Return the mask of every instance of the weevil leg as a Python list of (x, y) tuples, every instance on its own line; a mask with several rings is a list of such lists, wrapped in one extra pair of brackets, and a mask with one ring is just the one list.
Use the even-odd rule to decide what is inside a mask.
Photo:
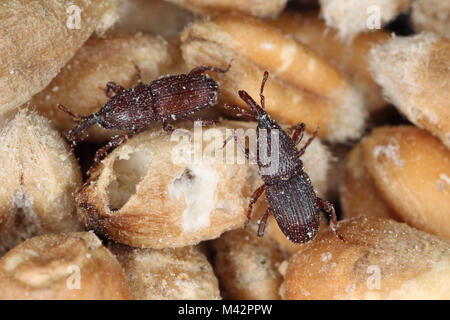
[(101, 148), (96, 152), (94, 157), (93, 164), (87, 173), (90, 175), (91, 170), (95, 168), (109, 151), (113, 148), (114, 148), (120, 145), (126, 140), (137, 134), (140, 131), (134, 131), (132, 132), (127, 134), (117, 135), (112, 138), (106, 145)]
[(258, 228), (257, 235), (258, 237), (262, 237), (264, 234), (267, 222), (269, 216), (271, 211), (270, 207), (268, 207), (259, 222), (259, 226)]
[(133, 62), (135, 68), (137, 72), (137, 82), (138, 84), (142, 84), (142, 74), (141, 70), (137, 64)]
[(318, 132), (318, 128), (317, 128), (312, 135), (305, 144), (299, 151), (300, 152), (300, 156), (302, 156), (304, 153), (306, 149), (316, 137)]
[(120, 145), (122, 143), (127, 139), (127, 135), (123, 134), (125, 135), (117, 135), (111, 138), (111, 139), (108, 143), (98, 150), (97, 151), (94, 157), (94, 164), (98, 164), (100, 161), (109, 150)]
[(162, 124), (163, 130), (168, 131), (166, 132), (170, 132), (174, 131), (173, 125), (172, 127), (167, 120), (162, 120)]
[(115, 83), (116, 82), (109, 81), (106, 85), (105, 93), (108, 98), (112, 98), (114, 92), (116, 94), (123, 92), (126, 89), (120, 85)]
[(234, 138), (234, 134), (229, 136), (224, 140), (223, 146), (222, 144), (222, 149), (225, 148), (225, 147), (230, 140)]
[(250, 221), (253, 208), (254, 205), (265, 190), (265, 184), (263, 184), (255, 190), (255, 191), (250, 199), (250, 200), (247, 213), (247, 220), (244, 225), (244, 229), (247, 227)]
[(237, 135), (235, 130), (233, 130), (233, 134), (227, 137), (224, 141), (222, 148), (223, 149), (231, 139), (234, 139), (239, 147), (240, 147), (246, 158), (256, 163), (257, 161), (256, 157), (251, 153), (250, 152), (249, 148), (246, 148)]
[(231, 66), (231, 62), (230, 62), (227, 67), (226, 69), (210, 66), (199, 66), (192, 69), (189, 73), (191, 75), (198, 75), (203, 73), (206, 71), (217, 72), (221, 73), (225, 73), (229, 70)]
[(345, 241), (341, 234), (338, 231), (338, 223), (337, 216), (334, 209), (333, 205), (329, 202), (320, 198), (317, 198), (317, 203), (320, 209), (327, 213), (331, 217), (332, 225), (332, 229), (333, 231), (340, 240)]
[(306, 129), (306, 127), (305, 123), (298, 123), (295, 127), (291, 127), (295, 130), (294, 131), (292, 138), (295, 144), (298, 145), (301, 141), (304, 135), (304, 133)]
[[(303, 123), (299, 123), (294, 127), (295, 129), (292, 138), (295, 144), (296, 145), (297, 145), (302, 141), (304, 134), (306, 130), (306, 125)], [(303, 155), (306, 149), (315, 138), (316, 138), (319, 128), (317, 128), (312, 135), (305, 144), (299, 151), (300, 152), (300, 156)]]

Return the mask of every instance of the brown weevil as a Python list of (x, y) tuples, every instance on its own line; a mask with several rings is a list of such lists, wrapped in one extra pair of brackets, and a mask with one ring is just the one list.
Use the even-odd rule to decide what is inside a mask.
[(87, 138), (90, 128), (96, 124), (106, 129), (122, 130), (131, 131), (126, 135), (119, 135), (112, 138), (110, 142), (98, 151), (95, 157), (94, 164), (111, 148), (119, 145), (127, 138), (149, 127), (151, 123), (161, 122), (164, 130), (169, 131), (173, 129), (168, 122), (179, 119), (196, 120), (189, 117), (193, 113), (217, 104), (219, 87), (216, 81), (204, 73), (205, 71), (218, 72), (225, 72), (229, 69), (230, 65), (225, 69), (208, 66), (200, 66), (193, 69), (187, 74), (174, 75), (163, 77), (153, 81), (149, 84), (144, 84), (141, 80), (140, 69), (136, 66), (138, 74), (138, 84), (128, 90), (112, 81), (107, 83), (105, 92), (109, 100), (100, 110), (88, 116), (75, 115), (62, 105), (57, 106), (63, 111), (67, 113), (76, 120), (80, 121), (78, 125), (68, 132), (67, 137), (73, 148), (77, 143)]
[[(275, 122), (265, 110), (265, 102), (263, 92), (269, 73), (265, 71), (260, 91), (261, 107), (257, 104), (251, 96), (243, 89), (238, 92), (241, 99), (250, 107), (251, 111), (247, 111), (235, 105), (227, 107), (236, 111), (241, 115), (256, 120), (258, 123), (256, 135), (257, 139), (257, 163), (264, 184), (255, 190), (250, 200), (247, 216), (247, 225), (251, 217), (253, 206), (264, 191), (268, 204), (268, 208), (259, 223), (258, 236), (263, 236), (268, 216), (272, 212), (281, 230), (290, 241), (296, 243), (302, 243), (312, 240), (319, 231), (320, 210), (324, 211), (331, 216), (333, 224), (332, 228), (339, 239), (344, 240), (337, 230), (337, 218), (334, 208), (331, 203), (317, 197), (309, 177), (305, 171), (301, 157), (318, 132), (316, 131), (299, 151), (296, 147), (302, 139), (306, 128), (305, 123), (299, 123), (296, 127), (292, 138)], [(275, 152), (271, 141), (274, 137), (273, 133), (278, 134), (278, 164), (274, 170), (262, 170), (268, 168), (268, 163), (261, 156), (261, 148), (265, 148), (265, 156)], [(235, 131), (234, 134), (225, 140), (224, 145), (232, 138), (239, 142)], [(248, 159), (250, 151), (240, 144)], [(261, 142), (263, 130), (266, 141)]]

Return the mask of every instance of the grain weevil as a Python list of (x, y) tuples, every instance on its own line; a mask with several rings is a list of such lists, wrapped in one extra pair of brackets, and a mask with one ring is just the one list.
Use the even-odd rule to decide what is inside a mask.
[[(80, 121), (73, 129), (68, 132), (67, 137), (73, 148), (77, 143), (87, 138), (90, 128), (96, 124), (106, 129), (123, 130), (130, 131), (130, 133), (113, 137), (103, 148), (99, 149), (95, 156), (94, 165), (98, 163), (101, 157), (110, 149), (119, 145), (129, 137), (149, 127), (151, 123), (161, 122), (164, 130), (169, 131), (173, 130), (169, 122), (179, 119), (194, 120), (190, 115), (198, 111), (217, 104), (219, 93), (219, 84), (203, 72), (207, 71), (226, 73), (232, 64), (225, 69), (209, 66), (200, 66), (192, 69), (189, 73), (162, 77), (147, 84), (142, 83), (140, 69), (135, 65), (138, 75), (138, 82), (136, 86), (126, 89), (120, 85), (113, 82), (107, 83), (105, 92), (109, 100), (99, 111), (87, 116), (76, 115), (63, 106), (58, 104), (59, 109), (67, 113), (74, 119)], [(212, 120), (204, 120), (204, 122), (215, 122)]]
[[(268, 78), (268, 72), (265, 71), (260, 91), (261, 107), (257, 104), (251, 96), (243, 89), (238, 92), (241, 99), (250, 107), (251, 111), (247, 111), (236, 105), (225, 106), (241, 115), (258, 121), (257, 132), (257, 161), (261, 176), (264, 184), (257, 188), (250, 199), (247, 215), (247, 225), (251, 217), (253, 206), (264, 191), (268, 204), (268, 208), (259, 223), (258, 236), (263, 236), (268, 216), (272, 212), (281, 230), (291, 242), (298, 243), (308, 242), (314, 238), (319, 231), (320, 209), (331, 216), (333, 230), (338, 238), (344, 241), (343, 237), (339, 234), (337, 218), (334, 208), (330, 202), (317, 197), (309, 177), (305, 171), (301, 157), (306, 149), (316, 136), (317, 130), (299, 151), (296, 147), (302, 139), (306, 128), (304, 123), (297, 124), (292, 138), (275, 122), (265, 110), (265, 99), (263, 93), (265, 84)], [(270, 154), (272, 134), (273, 131), (277, 131), (279, 144), (279, 164), (275, 171), (262, 173), (262, 169), (268, 166), (261, 161), (260, 154), (261, 145), (269, 150), (264, 150), (266, 155)], [(235, 132), (224, 141), (224, 147), (228, 141), (234, 138), (242, 148), (247, 158), (249, 158), (250, 151), (240, 144)], [(266, 143), (260, 144), (261, 130), (267, 130)]]

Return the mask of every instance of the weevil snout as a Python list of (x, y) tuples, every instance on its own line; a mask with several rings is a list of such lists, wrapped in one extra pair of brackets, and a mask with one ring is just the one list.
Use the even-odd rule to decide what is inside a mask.
[(260, 92), (261, 106), (244, 90), (239, 90), (238, 93), (240, 97), (251, 109), (253, 113), (254, 118), (259, 122), (259, 128), (269, 128), (278, 127), (274, 121), (273, 121), (265, 110), (265, 97), (263, 93), (265, 85), (269, 76), (268, 71), (265, 71), (261, 85)]
[(238, 93), (240, 97), (243, 101), (247, 103), (247, 104), (251, 109), (256, 119), (258, 119), (266, 115), (267, 115), (266, 111), (256, 103), (250, 95), (244, 90), (239, 90)]
[(86, 116), (77, 115), (72, 112), (62, 105), (58, 105), (58, 108), (68, 114), (76, 121), (80, 121), (77, 126), (72, 129), (67, 133), (66, 137), (71, 144), (72, 148), (79, 142), (84, 140), (87, 138), (90, 128), (101, 121), (101, 115), (99, 112)]
[(82, 121), (74, 128), (69, 131), (67, 135), (67, 139), (71, 142), (72, 146), (74, 146), (78, 143), (84, 140), (88, 137), (89, 131), (91, 127), (99, 122), (99, 118), (94, 115), (93, 115)]

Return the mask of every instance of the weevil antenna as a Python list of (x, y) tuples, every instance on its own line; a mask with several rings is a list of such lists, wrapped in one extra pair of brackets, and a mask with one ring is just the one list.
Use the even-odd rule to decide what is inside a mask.
[(70, 115), (73, 119), (78, 121), (85, 120), (89, 118), (89, 116), (85, 116), (79, 115), (73, 113), (68, 109), (64, 106), (60, 104), (58, 104), (58, 108), (64, 112)]
[(266, 110), (265, 109), (265, 100), (264, 93), (263, 95), (265, 85), (269, 75), (268, 71), (265, 71), (264, 74), (263, 79), (261, 85), (260, 93), (261, 105), (262, 109)]
[(231, 105), (226, 103), (224, 106), (225, 109), (231, 110), (236, 113), (236, 116), (241, 117), (243, 116), (252, 119), (256, 119), (254, 114), (236, 105)]
[(228, 63), (227, 67), (224, 71), (224, 73), (228, 72), (230, 69), (233, 61), (233, 57), (229, 62), (229, 65)]
[(142, 74), (141, 70), (137, 64), (133, 60), (133, 64), (135, 69), (137, 73), (137, 82), (138, 84), (142, 84)]

